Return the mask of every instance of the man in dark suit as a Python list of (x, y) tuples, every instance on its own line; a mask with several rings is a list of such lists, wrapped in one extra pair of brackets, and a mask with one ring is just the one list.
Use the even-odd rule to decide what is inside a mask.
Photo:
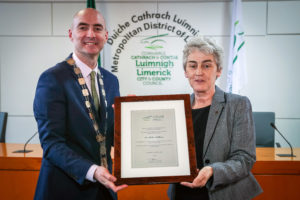
[(97, 61), (99, 54), (108, 38), (105, 22), (103, 16), (95, 9), (87, 8), (76, 13), (74, 17), (72, 25), (69, 31), (69, 37), (74, 45), (74, 51), (68, 58), (42, 73), (38, 82), (34, 102), (34, 113), (38, 126), (41, 145), (43, 149), (43, 158), (38, 183), (36, 188), (35, 199), (108, 199), (112, 199), (112, 191), (116, 192), (128, 186), (126, 185), (117, 186), (113, 183), (117, 180), (111, 173), (112, 164), (110, 154), (111, 147), (113, 144), (113, 123), (114, 119), (112, 106), (114, 102), (114, 98), (119, 95), (119, 84), (117, 79), (114, 75), (102, 68), (98, 67)]

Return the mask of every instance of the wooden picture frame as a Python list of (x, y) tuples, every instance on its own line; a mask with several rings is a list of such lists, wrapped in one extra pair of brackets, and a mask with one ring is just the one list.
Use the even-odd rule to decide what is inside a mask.
[(117, 179), (116, 184), (128, 184), (130, 185), (143, 184), (173, 183), (186, 181), (191, 182), (197, 175), (195, 148), (193, 126), (190, 99), (189, 94), (180, 94), (176, 95), (137, 96), (119, 97), (115, 98), (115, 124), (114, 147), (114, 175)]

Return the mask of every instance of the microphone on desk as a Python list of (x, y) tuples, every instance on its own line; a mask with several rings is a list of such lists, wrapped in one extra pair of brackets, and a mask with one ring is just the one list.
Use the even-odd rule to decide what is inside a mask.
[(24, 146), (24, 149), (20, 150), (13, 151), (13, 153), (28, 153), (34, 151), (32, 150), (26, 150), (26, 147), (27, 145), (32, 139), (37, 133), (38, 135), (38, 131), (34, 133), (34, 135), (29, 138), (26, 142)]
[(280, 157), (296, 157), (293, 153), (293, 149), (291, 144), (289, 142), (281, 133), (277, 128), (274, 123), (270, 123), (271, 127), (277, 131), (288, 144), (289, 145), (291, 150), (291, 154), (275, 154), (278, 155)]

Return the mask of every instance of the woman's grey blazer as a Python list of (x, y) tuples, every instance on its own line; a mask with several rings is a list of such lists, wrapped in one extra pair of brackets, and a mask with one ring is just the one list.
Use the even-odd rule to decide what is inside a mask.
[[(256, 155), (255, 134), (251, 103), (247, 97), (226, 93), (216, 86), (216, 90), (212, 102), (209, 113), (208, 118), (203, 147), (203, 160), (204, 166), (211, 166), (213, 169), (213, 175), (206, 185), (209, 193), (210, 200), (244, 200), (251, 199), (261, 193), (262, 190), (251, 172), (252, 167), (256, 160)], [(171, 199), (174, 199), (174, 185), (170, 185), (169, 192)], [(190, 95), (192, 104), (194, 100), (194, 95)]]

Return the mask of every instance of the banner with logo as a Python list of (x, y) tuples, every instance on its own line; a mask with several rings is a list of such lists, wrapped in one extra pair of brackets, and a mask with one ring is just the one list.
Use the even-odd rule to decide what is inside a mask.
[(232, 20), (231, 25), (232, 25), (231, 32), (231, 36), (229, 54), (228, 64), (227, 81), (227, 89), (226, 87), (227, 92), (239, 94), (242, 88), (246, 85), (247, 81), (246, 65), (245, 56), (245, 49), (244, 45), (245, 45), (244, 35), (245, 35), (243, 27), (242, 12), (242, 6), (240, 0), (233, 0)]

